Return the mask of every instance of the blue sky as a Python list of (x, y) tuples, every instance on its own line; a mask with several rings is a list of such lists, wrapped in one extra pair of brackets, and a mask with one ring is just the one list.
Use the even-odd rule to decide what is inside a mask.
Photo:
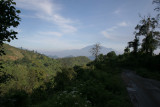
[(79, 49), (85, 47), (85, 46), (94, 44), (98, 42), (105, 47), (112, 48), (118, 51), (122, 52), (127, 44), (127, 42), (133, 40), (134, 36), (133, 34), (134, 30), (134, 27), (138, 24), (140, 19), (139, 14), (143, 15), (153, 15), (157, 13), (154, 10), (155, 5), (152, 4), (152, 0), (92, 0), (15, 0), (17, 4), (16, 7), (21, 10), (20, 16), (22, 21), (20, 22), (20, 26), (16, 29), (19, 33), (17, 36), (19, 40), (13, 40), (10, 44), (17, 47), (21, 47), (26, 48), (32, 50), (36, 50), (40, 52), (47, 51), (58, 51), (70, 49)]

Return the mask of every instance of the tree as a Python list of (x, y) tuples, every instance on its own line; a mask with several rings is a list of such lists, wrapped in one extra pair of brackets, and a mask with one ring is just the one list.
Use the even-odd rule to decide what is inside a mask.
[(111, 58), (116, 57), (116, 53), (114, 51), (110, 51), (112, 52), (107, 53), (107, 57)]
[(12, 28), (16, 28), (19, 24), (20, 18), (19, 16), (20, 10), (18, 10), (14, 7), (16, 4), (16, 3), (12, 1), (14, 0), (0, 0), (0, 55), (1, 55), (5, 54), (3, 50), (3, 46), (2, 48), (4, 42), (6, 41), (9, 42), (14, 39), (17, 39), (16, 34), (18, 34), (18, 32), (17, 32)]
[(130, 53), (130, 50), (128, 45), (124, 50), (124, 52), (125, 54)]
[[(17, 39), (16, 34), (18, 34), (18, 32), (14, 31), (13, 27), (14, 28), (16, 28), (19, 24), (20, 18), (18, 14), (20, 13), (20, 10), (18, 10), (14, 7), (16, 4), (17, 3), (13, 2), (13, 0), (0, 0), (0, 56), (4, 55), (5, 53), (3, 47), (4, 42), (7, 42), (5, 41), (9, 42), (14, 39)], [(0, 63), (0, 83), (3, 82), (7, 81), (10, 76), (11, 75), (8, 75), (4, 72), (1, 71), (2, 67), (3, 69), (2, 63)]]
[(151, 18), (149, 15), (146, 19), (146, 17), (142, 18), (142, 21), (141, 19), (140, 24), (139, 24), (135, 27), (136, 33), (135, 31), (136, 36), (144, 36), (143, 41), (142, 39), (142, 44), (141, 49), (143, 53), (151, 54), (152, 55), (154, 50), (157, 49), (158, 44), (160, 39), (160, 32), (158, 31), (156, 31), (156, 29), (158, 26), (158, 22), (155, 18)]
[(92, 47), (90, 51), (95, 58), (97, 60), (98, 60), (98, 56), (100, 52), (101, 47), (100, 44), (101, 43), (96, 43), (93, 47), (93, 49)]
[(135, 38), (133, 41), (129, 42), (128, 43), (129, 46), (127, 47), (131, 48), (132, 47), (133, 48), (133, 52), (135, 55), (138, 51), (139, 41), (139, 39), (136, 35)]
[(69, 68), (66, 68), (62, 69), (62, 72), (57, 72), (56, 76), (54, 77), (54, 81), (55, 87), (54, 85), (55, 89), (59, 90), (63, 90), (66, 86), (70, 84), (73, 79), (74, 79), (77, 74), (74, 70), (75, 69)]

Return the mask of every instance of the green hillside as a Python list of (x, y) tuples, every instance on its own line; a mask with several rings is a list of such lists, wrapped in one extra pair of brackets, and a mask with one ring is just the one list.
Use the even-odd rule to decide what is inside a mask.
[[(18, 107), (26, 106), (49, 107), (47, 106), (62, 107), (86, 107), (84, 106), (91, 107), (132, 107), (124, 85), (120, 75), (119, 69), (116, 69), (116, 67), (110, 68), (108, 63), (103, 62), (103, 63), (95, 61), (90, 62), (88, 58), (82, 56), (78, 57), (70, 58), (64, 58), (56, 60), (50, 58), (46, 56), (33, 51), (30, 51), (16, 48), (6, 44), (4, 46), (6, 54), (5, 56), (1, 57), (1, 61), (3, 65), (3, 72), (0, 72), (0, 80), (0, 105), (5, 106), (11, 107), (20, 106)], [(88, 62), (88, 66), (73, 66), (76, 65), (84, 65)], [(107, 59), (105, 58), (99, 58), (102, 59)]]
[(64, 67), (74, 67), (75, 65), (82, 66), (90, 62), (90, 59), (86, 58), (88, 57), (82, 56), (78, 56), (80, 57), (75, 57), (61, 58), (57, 59), (62, 65)]
[(9, 60), (14, 60), (21, 59), (25, 56), (23, 55), (28, 52), (29, 55), (29, 51), (22, 50), (14, 47), (7, 44), (4, 44), (4, 46), (3, 44), (4, 50), (6, 54), (7, 55), (1, 56), (2, 60), (6, 61)]
[(61, 70), (61, 66), (58, 61), (50, 58), (46, 56), (33, 51), (30, 51), (17, 48), (11, 46), (7, 44), (4, 44), (4, 47), (6, 55), (2, 56), (1, 57), (1, 61), (4, 68), (3, 71), (4, 72), (0, 74), (3, 75), (10, 75), (10, 79), (6, 82), (5, 83), (0, 85), (0, 93), (3, 94), (7, 92), (12, 89), (12, 90), (15, 89), (25, 90), (26, 92), (30, 93), (35, 89), (46, 82), (50, 80), (49, 79), (56, 75), (56, 72), (60, 72)]

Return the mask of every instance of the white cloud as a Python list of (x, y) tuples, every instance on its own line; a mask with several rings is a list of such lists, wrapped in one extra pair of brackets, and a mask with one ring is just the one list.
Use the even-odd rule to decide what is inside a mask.
[(73, 26), (69, 24), (73, 23), (71, 20), (67, 19), (66, 19), (63, 17), (57, 14), (56, 13), (53, 17), (54, 22), (58, 24), (56, 25), (60, 25), (58, 26), (60, 27), (64, 30), (61, 30), (65, 33), (71, 33), (77, 31), (77, 29)]
[(40, 35), (47, 36), (45, 35), (50, 36), (58, 36), (58, 37), (62, 36), (62, 33), (56, 32), (39, 32)]
[(46, 14), (51, 15), (52, 13), (56, 8), (57, 7), (53, 6), (53, 3), (52, 5), (51, 0), (15, 0), (17, 3), (17, 7), (24, 9), (31, 10), (38, 12), (41, 12)]
[(109, 31), (110, 31), (110, 32), (115, 30), (119, 27), (115, 26), (112, 27), (106, 30)]
[(119, 14), (121, 13), (121, 9), (118, 9), (113, 12), (113, 13), (118, 15)]
[(20, 17), (27, 18), (37, 18), (37, 17), (32, 15), (28, 15), (20, 14)]
[[(58, 26), (63, 33), (72, 33), (77, 31), (77, 28), (71, 24), (75, 23), (73, 21), (62, 16), (57, 13), (57, 9), (58, 11), (61, 7), (57, 5), (51, 0), (15, 0), (17, 3), (17, 7), (27, 10), (32, 10), (34, 13), (32, 17), (35, 18), (35, 17), (38, 18), (51, 22), (57, 25), (58, 25)], [(30, 15), (29, 18), (31, 18)]]
[(105, 30), (101, 31), (101, 34), (105, 37), (109, 39), (116, 39), (116, 37), (114, 37), (113, 33), (115, 33), (115, 31), (121, 27), (125, 27), (129, 25), (124, 21), (120, 23), (115, 26), (112, 27)]
[(66, 23), (64, 24), (71, 23), (72, 23), (72, 21), (68, 19), (66, 19), (63, 17), (57, 14), (54, 14), (53, 16), (53, 20), (57, 23), (62, 24)]
[(125, 22), (122, 22), (117, 25), (124, 27), (128, 26), (129, 25)]
[(110, 33), (106, 31), (102, 31), (101, 34), (103, 34), (106, 38), (110, 39), (114, 39), (111, 34), (108, 34)]

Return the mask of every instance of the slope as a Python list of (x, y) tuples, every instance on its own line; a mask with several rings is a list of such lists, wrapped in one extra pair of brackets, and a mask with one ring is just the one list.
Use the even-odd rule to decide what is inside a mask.
[(62, 65), (64, 67), (74, 67), (75, 65), (82, 66), (88, 63), (89, 61), (90, 63), (90, 59), (86, 58), (88, 57), (82, 56), (78, 56), (80, 57), (73, 57), (61, 58), (57, 59)]
[(0, 91), (1, 95), (10, 91), (11, 90), (24, 90), (29, 93), (30, 93), (41, 85), (48, 81), (49, 81), (49, 79), (54, 77), (55, 76), (57, 72), (61, 72), (61, 65), (57, 62), (59, 61), (50, 58), (46, 56), (33, 51), (25, 50), (17, 48), (14, 47), (7, 44), (4, 45), (4, 46), (6, 54), (7, 55), (1, 56), (1, 62), (4, 68), (3, 71), (0, 76), (3, 77), (3, 75), (10, 75), (10, 79), (8, 80), (3, 84), (1, 84), (0, 89)]

